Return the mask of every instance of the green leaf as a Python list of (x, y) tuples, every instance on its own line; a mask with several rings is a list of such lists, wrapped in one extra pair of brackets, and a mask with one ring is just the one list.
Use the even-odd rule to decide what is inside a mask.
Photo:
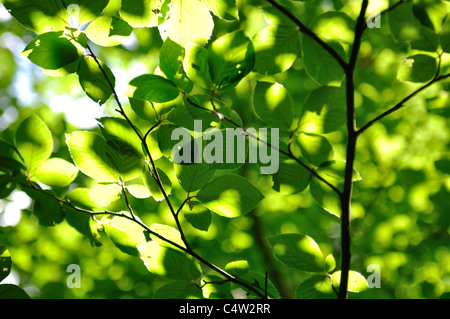
[(123, 252), (133, 256), (140, 256), (138, 249), (139, 244), (146, 242), (146, 238), (144, 234), (144, 229), (139, 225), (135, 222), (124, 217), (107, 215), (103, 215), (99, 220), (105, 231), (107, 235), (111, 240), (114, 244), (117, 247)]
[(20, 287), (12, 284), (1, 284), (0, 287), (0, 299), (31, 299), (29, 295)]
[(130, 184), (132, 185), (127, 185), (126, 188), (133, 197), (142, 199), (150, 197), (151, 195), (150, 191), (143, 185), (139, 184)]
[[(164, 199), (164, 195), (161, 190), (161, 189), (156, 181), (150, 174), (148, 170), (147, 169), (143, 175), (143, 181), (146, 188), (150, 191), (151, 195), (156, 201), (160, 201)], [(158, 174), (162, 183), (163, 188), (167, 195), (171, 193), (170, 192), (172, 188), (172, 184), (170, 179), (165, 172), (160, 169), (157, 168)]]
[[(113, 92), (112, 88), (115, 84), (115, 78), (113, 74), (109, 68), (103, 63), (99, 61), (100, 65), (105, 73), (103, 73), (94, 58), (89, 56), (87, 56), (81, 60), (78, 68), (77, 73), (79, 77), (79, 81), (81, 86), (89, 98), (101, 105), (105, 103), (109, 99)], [(109, 82), (105, 77), (106, 73), (106, 75), (109, 80)]]
[[(73, 17), (78, 20), (78, 26), (80, 27), (89, 22), (93, 20), (97, 17), (100, 16), (103, 10), (108, 4), (109, 0), (97, 0), (93, 1), (89, 0), (68, 0), (70, 1), (65, 0), (64, 2), (67, 6), (67, 8)], [(75, 5), (74, 7), (70, 4)], [(72, 11), (69, 10), (72, 9)]]
[(207, 231), (211, 223), (211, 212), (203, 205), (201, 203), (194, 200), (189, 200), (187, 204), (186, 203), (182, 210), (183, 215), (187, 222), (191, 224), (195, 228), (202, 231)]
[(1, 244), (0, 247), (0, 282), (8, 276), (11, 270), (12, 264), (11, 256), (8, 249), (6, 245)]
[(16, 184), (12, 181), (10, 176), (5, 174), (0, 174), (0, 199), (7, 198), (12, 192), (16, 187)]
[(120, 176), (123, 181), (128, 181), (136, 178), (141, 176), (145, 168), (145, 164), (142, 155), (137, 152), (134, 148), (127, 143), (122, 141), (118, 139), (110, 139), (106, 141), (105, 154), (116, 169)]
[(172, 1), (168, 12), (163, 23), (161, 23), (158, 27), (161, 37), (164, 40), (169, 37), (174, 41), (184, 47), (188, 41), (194, 43), (204, 45), (209, 39), (211, 37), (214, 26), (214, 22), (207, 7), (203, 5), (200, 1), (184, 0), (180, 0), (178, 1)]
[[(368, 289), (368, 285), (366, 280), (365, 277), (358, 272), (350, 270), (349, 273), (348, 284), (347, 289), (348, 291), (358, 293)], [(341, 271), (337, 271), (332, 274), (333, 287), (334, 286), (335, 286), (337, 290), (339, 289), (341, 277)]]
[(288, 194), (301, 192), (306, 189), (310, 182), (312, 174), (302, 166), (294, 160), (289, 159), (284, 161), (280, 162), (279, 169), (272, 177), (274, 183), (273, 185), (273, 189), (281, 193), (286, 193)]
[(199, 286), (192, 283), (188, 281), (176, 281), (164, 285), (158, 289), (155, 293), (153, 297), (155, 299), (201, 299), (203, 295), (202, 290)]
[(63, 30), (68, 23), (69, 15), (62, 1), (46, 0), (1, 0), (6, 9), (10, 11), (11, 15), (15, 18), (28, 29), (36, 32), (40, 34), (50, 31), (54, 31)]
[(137, 99), (160, 103), (165, 102), (171, 101), (175, 99), (179, 96), (179, 90), (173, 82), (158, 75), (150, 74), (146, 74), (137, 77), (131, 80), (125, 92), (126, 96)]
[(288, 70), (292, 65), (298, 56), (300, 49), (300, 33), (298, 28), (287, 27), (283, 25), (269, 25), (261, 30), (254, 36), (252, 40), (255, 50), (255, 71), (263, 75), (275, 74)]
[(112, 203), (112, 202), (117, 201), (120, 197), (121, 191), (121, 187), (117, 184), (101, 184), (97, 183), (92, 186), (89, 190), (88, 197), (89, 195), (89, 201), (96, 205), (92, 207), (106, 207)]
[(310, 133), (299, 132), (295, 134), (293, 146), (298, 146), (304, 158), (310, 163), (316, 166), (318, 166), (325, 162), (329, 161), (334, 160), (334, 155), (333, 148), (329, 141), (324, 136)]
[(161, 48), (160, 53), (160, 68), (168, 79), (173, 81), (178, 86), (183, 89), (183, 91), (187, 93), (191, 91), (193, 87), (193, 83), (187, 76), (183, 68), (183, 60), (185, 56), (185, 49), (177, 43), (173, 41), (168, 37)]
[(299, 129), (306, 132), (320, 134), (329, 133), (338, 130), (341, 126), (345, 124), (346, 118), (346, 96), (344, 88), (332, 87), (319, 87), (311, 92), (306, 99), (303, 105), (303, 111), (299, 120)]
[(62, 31), (50, 32), (42, 34), (33, 39), (24, 49), (23, 54), (33, 63), (45, 69), (55, 70), (63, 67), (75, 61), (79, 58), (79, 54), (77, 48), (64, 36)]
[(197, 85), (205, 89), (209, 89), (213, 86), (213, 82), (211, 78), (210, 71), (210, 67), (208, 63), (208, 51), (204, 48), (193, 43), (187, 43), (185, 47), (186, 48), (185, 57), (183, 61), (183, 66), (186, 73), (191, 80)]
[(75, 210), (69, 207), (65, 206), (64, 208), (65, 214), (65, 220), (74, 228), (81, 234), (89, 239), (92, 246), (100, 246), (101, 244), (91, 228), (91, 221), (92, 217), (88, 214)]
[(18, 172), (22, 169), (25, 169), (22, 163), (23, 159), (16, 148), (12, 145), (0, 139), (0, 171), (7, 172)]
[[(436, 52), (439, 42), (439, 37), (434, 30), (422, 24), (425, 22), (425, 16), (428, 17), (427, 13), (423, 12), (424, 17), (421, 17), (422, 21), (416, 17), (416, 16), (413, 12), (414, 5), (412, 1), (410, 1), (403, 4), (394, 10), (389, 11), (388, 16), (388, 21), (391, 32), (397, 41), (407, 41), (411, 43), (411, 48), (431, 52)], [(417, 14), (420, 10), (415, 9)], [(428, 23), (433, 23), (435, 22), (428, 21)]]
[(50, 158), (39, 166), (35, 171), (34, 176), (41, 182), (45, 184), (50, 186), (65, 187), (72, 183), (76, 177), (78, 173), (78, 169), (72, 164), (63, 159), (59, 158)]
[(199, 265), (193, 261), (184, 254), (178, 251), (160, 246), (156, 241), (151, 241), (140, 244), (138, 248), (141, 258), (149, 271), (155, 274), (166, 277), (170, 279), (192, 282), (193, 280), (197, 280), (201, 275), (201, 273)]
[(297, 287), (296, 292), (296, 299), (336, 299), (336, 295), (333, 290), (330, 282), (330, 278), (320, 275), (313, 275), (305, 280)]
[(238, 13), (238, 9), (236, 5), (236, 1), (234, 0), (200, 0), (207, 8), (217, 16), (222, 19), (227, 20), (238, 20), (239, 18)]
[(245, 179), (237, 175), (224, 175), (206, 184), (197, 194), (196, 198), (212, 211), (222, 216), (231, 218), (240, 216), (247, 213), (256, 207), (258, 204), (264, 197), (258, 189)]
[[(122, 118), (112, 117), (103, 117), (97, 119), (101, 131), (103, 135), (106, 140), (117, 139), (124, 143), (128, 145), (137, 153), (141, 154), (143, 159), (144, 153), (143, 147), (139, 137), (134, 130), (126, 120)], [(155, 151), (152, 155), (157, 155)]]
[(168, 7), (169, 0), (154, 0), (150, 1), (144, 0), (129, 0), (125, 1), (122, 1), (120, 12), (120, 16), (134, 28), (155, 27), (159, 24), (159, 20), (165, 17)]
[(175, 164), (175, 172), (179, 182), (183, 189), (188, 193), (193, 192), (200, 189), (205, 186), (214, 175), (216, 170), (210, 169), (208, 164), (201, 162), (202, 163), (188, 164)]
[(309, 236), (298, 234), (282, 234), (269, 238), (269, 242), (276, 257), (279, 260), (284, 264), (299, 270), (310, 272), (323, 272), (327, 269), (323, 255), (317, 243)]
[[(152, 224), (149, 228), (156, 233), (157, 233), (167, 239), (179, 245), (180, 246), (185, 248), (185, 244), (182, 240), (180, 232), (173, 227), (171, 226), (160, 224)], [(150, 234), (150, 238), (156, 242), (161, 246), (169, 248), (178, 249), (178, 248), (170, 244), (165, 241), (154, 235)]]
[(232, 88), (245, 76), (253, 70), (255, 59), (255, 51), (252, 43), (246, 36), (243, 31), (239, 30), (224, 35), (213, 42), (208, 48), (208, 60), (211, 77), (216, 88), (221, 91)]
[(85, 33), (90, 40), (98, 45), (107, 47), (112, 46), (116, 46), (120, 44), (124, 41), (132, 34), (133, 28), (125, 21), (116, 17), (112, 16), (100, 16), (91, 22), (86, 29)]
[[(340, 65), (332, 55), (308, 36), (303, 36), (302, 41), (302, 53), (304, 61), (305, 69), (308, 75), (318, 83), (322, 85), (340, 84), (344, 77), (344, 71)], [(329, 42), (329, 46), (333, 48), (341, 57), (345, 57), (346, 54), (341, 44), (337, 42)]]
[(446, 16), (448, 11), (446, 6), (443, 2), (434, 0), (419, 0), (417, 1), (413, 1), (412, 6), (412, 11), (414, 15), (420, 22), (424, 26), (435, 32), (439, 32), (442, 24)]
[(38, 219), (40, 225), (45, 226), (51, 227), (62, 222), (64, 217), (64, 212), (62, 208), (61, 204), (58, 200), (54, 198), (55, 194), (49, 190), (43, 190), (40, 186), (35, 184), (33, 188), (26, 187), (22, 187), (22, 190), (30, 197), (34, 200), (34, 204), (32, 208), (33, 215)]
[(37, 115), (33, 114), (22, 122), (19, 126), (15, 134), (15, 142), (18, 150), (29, 172), (34, 171), (41, 164), (49, 158), (53, 149), (53, 143), (52, 134), (45, 124)]
[(100, 182), (110, 182), (114, 183), (118, 181), (120, 175), (118, 171), (114, 166), (109, 158), (106, 154), (106, 147), (107, 149), (106, 141), (101, 137), (95, 133), (79, 131), (80, 132), (74, 132), (70, 134), (66, 134), (66, 142), (69, 148), (72, 158), (79, 169), (86, 175)]
[(283, 128), (289, 130), (293, 121), (294, 103), (288, 91), (282, 85), (278, 83), (260, 82), (258, 81), (255, 88), (253, 96), (253, 105), (257, 115), (266, 123), (274, 127)]
[[(310, 191), (312, 196), (317, 203), (325, 210), (331, 214), (340, 217), (341, 213), (341, 207), (340, 200), (336, 193), (327, 185), (326, 185), (321, 181), (313, 177), (310, 184)], [(318, 174), (322, 176), (323, 175), (319, 171)], [(327, 180), (328, 180), (326, 176), (323, 176)]]
[(248, 273), (249, 271), (249, 265), (247, 260), (237, 260), (239, 261), (235, 261), (228, 263), (225, 267), (225, 269), (226, 271), (234, 276), (238, 276), (239, 277)]
[(349, 44), (353, 43), (354, 39), (355, 21), (343, 12), (337, 12), (329, 11), (319, 15), (315, 18), (311, 28), (316, 34), (319, 38), (324, 39), (327, 41), (331, 41)]
[(438, 65), (436, 59), (428, 55), (421, 54), (417, 54), (406, 58), (399, 67), (397, 77), (401, 80), (413, 82), (426, 82), (432, 79), (436, 74)]

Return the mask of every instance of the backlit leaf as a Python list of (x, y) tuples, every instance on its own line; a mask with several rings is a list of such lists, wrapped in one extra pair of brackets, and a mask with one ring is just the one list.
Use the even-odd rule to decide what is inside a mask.
[(225, 175), (213, 180), (207, 184), (197, 193), (196, 198), (212, 211), (222, 216), (231, 218), (240, 216), (247, 213), (257, 206), (258, 204), (264, 197), (258, 189), (245, 179), (237, 175)]

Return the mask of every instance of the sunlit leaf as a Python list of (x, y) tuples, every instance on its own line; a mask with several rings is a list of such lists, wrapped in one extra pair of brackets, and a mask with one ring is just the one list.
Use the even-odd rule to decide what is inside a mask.
[(213, 20), (207, 7), (203, 5), (200, 1), (184, 0), (180, 0), (178, 1), (172, 1), (168, 8), (170, 8), (163, 23), (161, 23), (158, 27), (161, 37), (164, 40), (169, 37), (174, 41), (184, 47), (187, 42), (195, 43), (203, 46), (209, 39), (211, 37), (214, 24)]
[(239, 19), (238, 14), (238, 9), (236, 5), (236, 1), (234, 0), (200, 0), (207, 8), (217, 16), (225, 20), (234, 20)]
[[(181, 236), (180, 232), (173, 227), (171, 226), (160, 224), (152, 224), (149, 228), (156, 233), (157, 233), (162, 236), (168, 240), (177, 244), (182, 247), (185, 247), (185, 245), (181, 237)], [(156, 242), (160, 245), (168, 248), (172, 248), (176, 249), (178, 248), (174, 246), (154, 235), (150, 235), (150, 238)]]
[(337, 130), (346, 122), (346, 96), (344, 88), (332, 87), (319, 87), (310, 93), (303, 104), (303, 111), (299, 121), (299, 127), (301, 130), (306, 132), (320, 134), (332, 132)]
[(211, 212), (203, 205), (199, 202), (194, 200), (189, 200), (184, 206), (182, 210), (183, 215), (187, 222), (197, 229), (203, 231), (207, 231), (210, 226), (212, 221), (211, 216)]
[(281, 193), (296, 193), (301, 192), (306, 189), (311, 179), (311, 173), (298, 163), (293, 160), (285, 160), (280, 162), (279, 168), (277, 172), (272, 177), (274, 183), (273, 185), (273, 189)]
[(302, 282), (296, 289), (296, 299), (336, 299), (336, 294), (335, 294), (331, 285), (331, 281), (328, 277), (320, 275), (313, 275)]
[(265, 122), (274, 127), (283, 128), (289, 130), (293, 121), (294, 103), (288, 91), (280, 83), (257, 82), (253, 96), (253, 106), (258, 116)]
[[(347, 287), (348, 291), (358, 293), (368, 289), (368, 285), (366, 280), (364, 276), (358, 272), (350, 270), (349, 272), (348, 285)], [(340, 285), (341, 275), (341, 271), (337, 271), (332, 274), (333, 285), (338, 289)]]
[(45, 69), (55, 70), (63, 67), (73, 62), (79, 58), (79, 54), (77, 49), (68, 39), (63, 36), (63, 32), (59, 31), (57, 32), (50, 32), (42, 34), (33, 39), (25, 48), (23, 54), (35, 64)]
[(121, 19), (115, 17), (101, 16), (90, 23), (86, 29), (85, 33), (90, 40), (99, 45), (104, 46), (116, 46), (120, 44), (127, 39), (130, 35), (132, 31), (132, 27), (128, 23)]
[(120, 175), (106, 154), (106, 141), (95, 133), (79, 131), (81, 132), (74, 132), (70, 134), (66, 134), (66, 142), (69, 148), (72, 157), (76, 165), (84, 174), (93, 178), (100, 182), (110, 182), (114, 183), (118, 181)]
[(107, 235), (115, 245), (123, 252), (133, 256), (139, 256), (138, 246), (142, 243), (146, 243), (146, 238), (144, 234), (144, 229), (139, 225), (135, 222), (124, 217), (107, 215), (103, 215), (99, 220), (103, 226), (105, 231)]
[(255, 70), (259, 73), (264, 75), (269, 74), (274, 74), (283, 72), (289, 69), (297, 58), (300, 50), (300, 33), (298, 28), (290, 28), (283, 25), (269, 25), (257, 33), (252, 39), (255, 49)]
[(155, 274), (167, 277), (171, 279), (187, 281), (197, 280), (201, 274), (199, 265), (193, 261), (184, 254), (178, 251), (161, 246), (155, 241), (139, 244), (138, 248), (141, 258), (149, 271)]
[[(146, 188), (150, 191), (151, 195), (156, 201), (160, 201), (164, 199), (165, 198), (160, 186), (156, 181), (150, 174), (148, 170), (146, 170), (143, 175), (143, 181)], [(170, 179), (164, 171), (160, 169), (157, 169), (158, 173), (160, 179), (165, 192), (167, 195), (170, 194), (172, 188), (172, 184)]]
[(235, 276), (239, 276), (239, 277), (249, 272), (249, 265), (247, 260), (237, 260), (239, 261), (234, 261), (229, 263), (225, 266), (225, 270), (231, 274)]
[(45, 184), (50, 186), (65, 187), (72, 183), (76, 177), (78, 173), (78, 169), (72, 164), (63, 159), (59, 158), (50, 158), (39, 166), (34, 173), (34, 177), (35, 177), (41, 182)]
[(324, 257), (318, 245), (311, 237), (299, 234), (282, 234), (269, 238), (270, 245), (275, 256), (284, 264), (293, 268), (309, 272), (324, 272), (326, 268)]
[(436, 75), (437, 69), (437, 63), (436, 59), (428, 55), (420, 54), (407, 57), (400, 66), (398, 72), (398, 78), (405, 81), (416, 82), (426, 82), (432, 79)]
[(185, 56), (185, 51), (184, 47), (173, 41), (168, 37), (161, 48), (160, 53), (160, 68), (164, 73), (169, 80), (171, 80), (180, 87), (186, 92), (189, 93), (192, 89), (193, 83), (187, 76), (183, 68), (183, 60)]
[(209, 89), (213, 86), (213, 82), (211, 78), (210, 72), (210, 68), (208, 62), (208, 51), (204, 48), (200, 46), (193, 43), (187, 43), (185, 57), (183, 61), (183, 66), (186, 73), (191, 80), (197, 85), (203, 88)]
[(166, 102), (173, 100), (178, 97), (180, 92), (176, 86), (173, 82), (158, 75), (150, 74), (146, 74), (137, 77), (131, 80), (125, 92), (125, 95), (131, 98), (161, 103)]
[(2, 244), (1, 246), (0, 244), (0, 282), (8, 276), (11, 270), (12, 263), (11, 256), (8, 249), (7, 250), (7, 246)]
[[(304, 62), (306, 72), (310, 77), (322, 85), (340, 84), (344, 77), (344, 72), (341, 66), (331, 54), (308, 36), (303, 36), (302, 41), (302, 51)], [(337, 42), (330, 42), (329, 44), (341, 57), (345, 57), (345, 52), (341, 45)]]
[(69, 13), (66, 9), (62, 1), (44, 0), (1, 0), (6, 9), (10, 10), (11, 14), (28, 29), (41, 33), (53, 31), (63, 30), (67, 24), (69, 19)]
[(112, 87), (114, 87), (115, 82), (115, 78), (113, 74), (109, 68), (103, 63), (100, 60), (99, 62), (103, 72), (93, 57), (86, 56), (82, 61), (81, 59), (77, 73), (79, 77), (79, 81), (81, 86), (89, 98), (101, 105), (107, 102), (113, 92)]
[(207, 184), (210, 179), (214, 176), (215, 171), (214, 169), (210, 169), (208, 164), (201, 162), (203, 163), (185, 164), (175, 164), (175, 172), (179, 182), (183, 189), (187, 192), (192, 192), (200, 189)]
[(164, 18), (168, 9), (167, 4), (171, 1), (165, 0), (154, 0), (150, 1), (144, 0), (128, 0), (122, 2), (120, 12), (120, 16), (134, 28), (153, 27), (157, 26), (160, 20)]
[(69, 12), (78, 22), (78, 26), (82, 26), (88, 22), (93, 21), (96, 17), (100, 16), (103, 10), (108, 4), (109, 0), (94, 0), (96, 1), (88, 0), (68, 0), (70, 1), (65, 0), (64, 2)]
[(38, 116), (34, 114), (22, 121), (15, 134), (15, 142), (18, 150), (29, 172), (33, 171), (41, 164), (50, 157), (53, 149), (53, 143), (52, 134), (45, 124)]
[(197, 194), (196, 198), (212, 211), (224, 217), (237, 217), (247, 213), (258, 205), (258, 204), (264, 197), (258, 189), (245, 179), (237, 175), (224, 175), (206, 184)]
[(243, 31), (236, 31), (224, 35), (213, 42), (208, 48), (208, 60), (211, 77), (214, 84), (217, 89), (222, 91), (236, 86), (239, 81), (250, 72), (253, 70), (255, 59), (255, 51), (252, 43), (245, 35)]
[(317, 166), (323, 163), (334, 159), (334, 155), (333, 148), (331, 144), (325, 136), (315, 134), (299, 132), (296, 133), (293, 145), (299, 148), (303, 156), (308, 162)]

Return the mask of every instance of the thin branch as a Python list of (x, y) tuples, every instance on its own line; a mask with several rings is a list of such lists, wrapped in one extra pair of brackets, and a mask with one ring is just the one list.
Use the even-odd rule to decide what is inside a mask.
[(270, 4), (276, 8), (293, 22), (299, 27), (300, 32), (308, 36), (321, 46), (325, 50), (331, 55), (333, 56), (343, 69), (345, 69), (347, 64), (342, 58), (334, 49), (321, 39), (310, 29), (305, 25), (297, 18), (287, 9), (278, 3), (274, 0), (267, 0)]
[[(179, 221), (178, 214), (182, 207), (180, 207), (176, 213), (167, 194), (160, 178), (146, 141), (146, 138), (151, 131), (155, 127), (161, 123), (159, 122), (149, 129), (143, 137), (139, 131), (126, 114), (121, 104), (114, 87), (107, 74), (101, 65), (93, 52), (89, 46), (86, 46), (93, 57), (108, 83), (112, 91), (119, 108), (118, 112), (124, 117), (140, 139), (144, 146), (150, 161), (150, 163), (146, 161), (149, 170), (151, 174), (155, 179), (162, 193), (176, 223), (185, 247), (182, 246), (176, 243), (153, 231), (138, 219), (123, 214), (123, 216), (139, 224), (149, 233), (155, 236), (188, 254), (211, 269), (215, 271), (231, 281), (245, 288), (246, 288), (260, 298), (266, 298), (265, 294), (261, 292), (255, 287), (243, 280), (228, 273), (219, 267), (211, 263), (193, 251), (190, 247), (185, 237), (183, 230)], [(62, 200), (63, 204), (67, 202)]]
[(439, 76), (437, 76), (429, 82), (415, 90), (395, 105), (386, 111), (382, 113), (366, 123), (366, 124), (359, 129), (357, 131), (358, 136), (359, 135), (365, 131), (375, 123), (380, 120), (403, 107), (406, 102), (407, 102), (419, 93), (433, 84), (442, 80), (446, 79), (450, 77), (450, 73), (447, 74)]
[(184, 92), (185, 97), (187, 102), (188, 102), (193, 106), (200, 109), (204, 110), (216, 115), (220, 120), (225, 120), (233, 125), (237, 128), (242, 130), (245, 135), (258, 141), (259, 142), (264, 144), (276, 151), (295, 161), (307, 170), (315, 177), (332, 189), (336, 194), (341, 195), (341, 191), (317, 173), (314, 169), (310, 167), (295, 156), (289, 148), (288, 152), (284, 151), (279, 148), (274, 146), (270, 143), (264, 140), (263, 140), (246, 130), (238, 124), (228, 117), (216, 110), (212, 110), (199, 105), (190, 99), (188, 95)]
[(349, 62), (345, 69), (346, 83), (346, 98), (347, 106), (346, 111), (347, 121), (347, 133), (348, 137), (346, 157), (345, 176), (343, 191), (340, 198), (341, 208), (341, 252), (342, 256), (341, 263), (341, 271), (340, 286), (338, 296), (339, 299), (346, 299), (351, 258), (351, 250), (350, 221), (351, 203), (353, 184), (353, 177), (354, 163), (357, 140), (355, 112), (355, 97), (354, 72), (364, 30), (365, 20), (365, 15), (368, 5), (368, 0), (363, 0), (361, 6), (360, 13), (357, 19), (355, 29), (355, 34)]

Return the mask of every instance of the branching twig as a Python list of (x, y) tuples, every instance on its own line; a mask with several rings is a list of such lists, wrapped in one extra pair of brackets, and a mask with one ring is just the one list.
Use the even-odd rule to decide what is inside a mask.
[(446, 79), (450, 77), (450, 73), (447, 74), (439, 76), (437, 76), (430, 81), (424, 85), (420, 87), (403, 99), (395, 105), (386, 111), (382, 113), (366, 123), (366, 124), (359, 129), (357, 131), (358, 136), (359, 135), (365, 131), (375, 123), (390, 114), (398, 110), (404, 106), (404, 104), (419, 93), (433, 84), (439, 81)]
[[(107, 81), (113, 93), (114, 98), (119, 108), (117, 111), (122, 115), (132, 128), (141, 141), (147, 153), (149, 159), (146, 163), (150, 173), (157, 183), (162, 193), (175, 221), (185, 247), (178, 244), (151, 230), (150, 228), (135, 217), (129, 204), (127, 198), (126, 199), (128, 207), (132, 216), (120, 215), (137, 223), (146, 230), (145, 231), (159, 238), (164, 241), (188, 254), (211, 269), (223, 276), (228, 280), (246, 288), (260, 298), (266, 298), (266, 295), (255, 287), (243, 280), (226, 272), (224, 270), (208, 261), (196, 253), (191, 249), (185, 236), (179, 220), (178, 214), (186, 202), (189, 198), (186, 199), (176, 213), (169, 198), (164, 188), (161, 178), (160, 178), (155, 164), (150, 152), (146, 139), (148, 135), (162, 121), (159, 121), (147, 131), (144, 137), (126, 114), (121, 104), (113, 84), (90, 47), (86, 46)], [(61, 203), (67, 204), (65, 200), (60, 200)], [(90, 212), (85, 210), (81, 210), (85, 212)]]
[(276, 8), (281, 12), (299, 27), (300, 32), (308, 36), (321, 46), (325, 50), (331, 55), (333, 56), (344, 70), (347, 64), (343, 59), (334, 49), (321, 39), (310, 29), (305, 25), (288, 10), (279, 4), (274, 0), (267, 0), (270, 4)]
[(242, 127), (231, 119), (223, 114), (216, 110), (212, 110), (199, 105), (190, 99), (188, 95), (183, 92), (185, 96), (187, 102), (188, 102), (193, 106), (200, 109), (204, 110), (216, 115), (220, 120), (225, 120), (233, 125), (237, 128), (242, 130), (245, 135), (253, 139), (257, 140), (257, 141), (266, 145), (276, 151), (295, 161), (307, 170), (315, 177), (332, 189), (336, 194), (340, 195), (341, 191), (321, 176), (315, 170), (299, 159), (294, 155), (290, 149), (287, 152), (279, 148), (274, 146), (270, 143), (266, 141), (261, 139)]

